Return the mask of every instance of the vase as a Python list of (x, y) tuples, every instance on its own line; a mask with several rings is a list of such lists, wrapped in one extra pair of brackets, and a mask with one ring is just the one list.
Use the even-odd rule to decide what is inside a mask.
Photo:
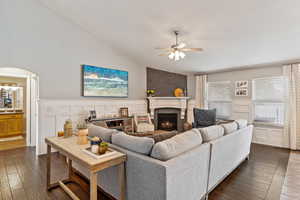
[(77, 144), (79, 145), (83, 145), (88, 143), (88, 139), (87, 137), (88, 133), (88, 129), (79, 129), (78, 132)]

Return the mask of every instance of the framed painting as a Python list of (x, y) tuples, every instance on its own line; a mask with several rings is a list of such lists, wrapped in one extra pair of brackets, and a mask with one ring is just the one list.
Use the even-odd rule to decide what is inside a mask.
[(82, 96), (89, 97), (121, 97), (123, 98), (128, 97), (128, 72), (120, 70), (94, 66), (88, 65), (82, 65)]

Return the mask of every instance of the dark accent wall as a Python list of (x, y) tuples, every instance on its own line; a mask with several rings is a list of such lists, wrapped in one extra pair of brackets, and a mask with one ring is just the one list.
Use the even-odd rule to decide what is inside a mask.
[(169, 72), (147, 67), (147, 89), (152, 89), (156, 90), (155, 96), (161, 97), (164, 96), (174, 96), (174, 89), (179, 88), (184, 89), (182, 90), (187, 90), (187, 76), (185, 75)]

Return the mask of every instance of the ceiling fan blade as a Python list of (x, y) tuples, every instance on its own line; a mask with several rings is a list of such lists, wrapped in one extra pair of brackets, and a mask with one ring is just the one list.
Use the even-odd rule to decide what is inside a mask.
[(170, 54), (170, 52), (165, 53), (159, 54), (159, 56), (166, 56)]
[(190, 51), (203, 51), (203, 49), (201, 48), (183, 48), (179, 50), (187, 52)]
[(178, 47), (180, 49), (185, 47), (187, 45), (185, 43), (181, 43), (177, 45), (177, 49)]
[(155, 49), (168, 51), (172, 51), (174, 49), (172, 48), (155, 48)]

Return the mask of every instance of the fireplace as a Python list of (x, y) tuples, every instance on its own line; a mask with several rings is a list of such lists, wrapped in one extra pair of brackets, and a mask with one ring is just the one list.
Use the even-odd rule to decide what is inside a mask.
[(168, 131), (177, 130), (177, 114), (171, 113), (158, 113), (157, 122), (157, 129), (160, 130), (164, 130)]
[(154, 122), (156, 130), (163, 130), (170, 131), (174, 130), (181, 131), (183, 126), (183, 121), (180, 117), (180, 109), (174, 108), (159, 108), (155, 110)]

